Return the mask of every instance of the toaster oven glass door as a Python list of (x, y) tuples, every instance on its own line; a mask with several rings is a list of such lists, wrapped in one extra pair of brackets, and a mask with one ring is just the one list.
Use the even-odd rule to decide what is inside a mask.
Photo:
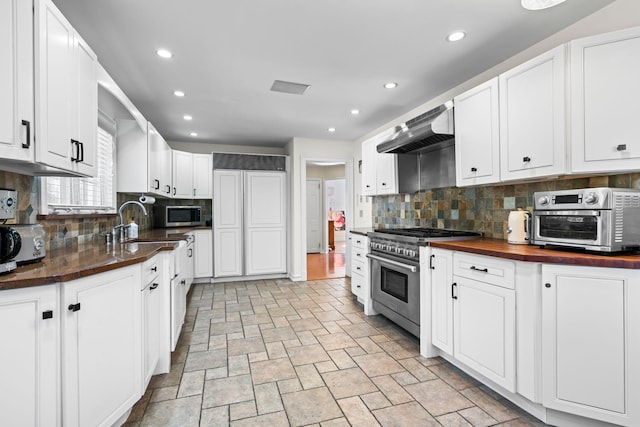
[(534, 211), (535, 243), (544, 242), (559, 244), (582, 245), (588, 246), (597, 245), (607, 245), (610, 239), (609, 226), (611, 218), (611, 212), (604, 210), (589, 210), (559, 211)]

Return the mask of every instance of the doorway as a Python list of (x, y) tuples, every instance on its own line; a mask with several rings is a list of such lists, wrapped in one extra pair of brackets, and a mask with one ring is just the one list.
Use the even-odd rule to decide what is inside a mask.
[(331, 278), (345, 278), (346, 266), (346, 215), (347, 211), (346, 198), (345, 162), (317, 162), (307, 161), (306, 166), (306, 266), (307, 280), (319, 280)]

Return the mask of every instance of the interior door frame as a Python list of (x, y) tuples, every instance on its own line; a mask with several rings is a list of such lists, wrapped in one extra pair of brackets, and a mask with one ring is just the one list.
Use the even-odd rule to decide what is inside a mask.
[[(326, 231), (324, 221), (322, 221), (323, 216), (324, 212), (325, 199), (324, 188), (324, 179), (318, 178), (307, 178), (306, 183), (308, 184), (310, 181), (317, 182), (319, 186), (319, 212), (318, 212), (320, 219), (320, 245), (317, 252), (308, 252), (308, 248), (305, 248), (306, 253), (322, 253), (326, 252)], [(308, 223), (308, 215), (304, 215), (305, 223), (309, 224)], [(309, 201), (307, 199), (305, 196), (305, 203)], [(306, 185), (305, 190), (306, 192)]]
[[(300, 173), (301, 209), (302, 218), (306, 218), (307, 213), (307, 209), (306, 205), (307, 201), (306, 187), (307, 175), (307, 167), (310, 162), (320, 162), (343, 163), (345, 168), (345, 213), (346, 219), (345, 224), (347, 232), (353, 228), (355, 210), (354, 207), (354, 191), (353, 158), (329, 158), (303, 157), (300, 164), (302, 165)], [(307, 236), (307, 225), (305, 219), (301, 224), (300, 236), (301, 242), (300, 248), (304, 251), (301, 262), (302, 268), (301, 274), (303, 282), (307, 280), (307, 263), (306, 258)], [(349, 255), (350, 243), (347, 237), (347, 243), (345, 261), (345, 271), (349, 273), (351, 260)]]

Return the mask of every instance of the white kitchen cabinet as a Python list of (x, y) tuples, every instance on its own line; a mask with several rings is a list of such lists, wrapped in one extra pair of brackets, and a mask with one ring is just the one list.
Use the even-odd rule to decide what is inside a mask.
[(365, 315), (371, 315), (375, 314), (372, 304), (371, 289), (370, 263), (367, 255), (370, 251), (368, 237), (352, 232), (349, 237), (351, 244), (351, 290), (359, 302), (363, 304)]
[(62, 287), (62, 357), (62, 380), (63, 426), (85, 426), (112, 425), (134, 405), (141, 395), (142, 365), (141, 271), (140, 265), (132, 265), (64, 283)]
[(60, 395), (59, 386), (59, 365), (60, 313), (58, 299), (58, 285), (49, 285), (10, 290), (0, 290), (0, 340), (3, 344), (3, 349), (0, 353), (0, 377), (2, 381), (0, 388), (0, 426), (59, 426), (61, 416), (58, 405)]
[(5, 0), (0, 3), (0, 58), (4, 58), (0, 64), (0, 158), (30, 162), (34, 161), (33, 143), (34, 139), (34, 89), (33, 78), (34, 74), (33, 49), (33, 1), (21, 0)]
[(172, 197), (172, 156), (171, 149), (162, 137), (148, 121), (146, 129), (142, 129), (135, 120), (117, 120), (117, 191), (124, 193), (149, 193), (159, 196)]
[(499, 76), (500, 118), (500, 177), (504, 181), (530, 179), (563, 174), (567, 172), (566, 158), (565, 109), (565, 45), (562, 45), (508, 71)]
[(194, 278), (196, 279), (213, 277), (213, 231), (209, 229), (204, 229), (202, 230), (195, 230), (191, 233), (195, 236), (193, 253), (194, 255), (193, 263), (194, 265)]
[(432, 248), (430, 258), (429, 267), (431, 271), (431, 326), (431, 334), (432, 344), (447, 354), (453, 355), (454, 351), (453, 342), (453, 304), (451, 288), (453, 281), (453, 251), (436, 248)]
[(640, 86), (637, 79), (640, 74), (640, 26), (615, 32), (575, 40), (570, 43), (571, 66), (570, 70), (571, 98), (571, 146), (572, 172), (605, 172), (640, 171), (640, 120), (638, 120), (638, 101), (640, 97)]
[(147, 130), (148, 146), (148, 188), (146, 191), (168, 197), (172, 197), (172, 150), (161, 135), (149, 121)]
[(457, 187), (495, 183), (500, 182), (500, 153), (498, 78), (494, 78), (454, 98), (455, 107), (456, 181)]
[(161, 350), (161, 334), (170, 332), (162, 327), (162, 308), (164, 301), (163, 295), (164, 287), (168, 285), (165, 278), (162, 274), (163, 268), (162, 269), (163, 256), (157, 255), (142, 264), (142, 275), (141, 288), (142, 296), (141, 300), (142, 304), (142, 337), (143, 347), (142, 390), (146, 389), (152, 376), (156, 371), (160, 358)]
[(35, 94), (37, 141), (36, 148), (36, 160), (47, 165), (86, 176), (96, 176), (97, 114), (97, 94), (98, 90), (97, 75), (97, 58), (95, 54), (56, 7), (50, 0), (38, 0), (35, 6)]
[(193, 191), (194, 187), (193, 180), (193, 160), (192, 153), (184, 152), (185, 151), (172, 150), (172, 184), (173, 190), (171, 195), (175, 198), (193, 198)]
[(236, 170), (214, 170), (214, 179), (213, 209), (214, 235), (214, 277), (242, 276), (243, 272), (242, 222), (243, 208), (242, 171)]
[(431, 274), (431, 322), (431, 343), (456, 360), (512, 393), (516, 391), (516, 347), (515, 324), (516, 313), (515, 294), (515, 267), (513, 262), (477, 255), (432, 248), (430, 260)]
[(197, 199), (212, 199), (212, 194), (213, 181), (212, 176), (212, 154), (201, 154), (193, 153), (193, 185), (194, 189), (192, 198)]
[(377, 153), (377, 145), (384, 140), (386, 133), (384, 133), (362, 143), (362, 189), (363, 195), (373, 195), (394, 194), (398, 194), (397, 179), (397, 154), (381, 153)]
[(640, 278), (635, 270), (576, 266), (542, 265), (542, 295), (543, 403), (546, 407), (624, 426), (638, 426), (640, 422), (640, 313), (636, 304), (640, 299)]
[(362, 176), (361, 180), (362, 184), (362, 194), (366, 196), (371, 196), (377, 194), (376, 179), (376, 159), (377, 153), (376, 148), (378, 141), (377, 139), (372, 139), (362, 143)]
[(244, 206), (245, 260), (245, 275), (259, 275), (285, 273), (287, 269), (287, 257), (286, 210), (287, 199), (286, 192), (286, 176), (285, 172), (269, 171), (245, 171), (244, 176), (245, 185), (244, 190), (245, 202)]
[(287, 204), (286, 183), (286, 172), (268, 171), (214, 170), (214, 196), (213, 203), (214, 233), (214, 277), (220, 277), (282, 274), (287, 271), (287, 258), (286, 208)]
[(198, 154), (175, 150), (172, 150), (172, 182), (173, 190), (172, 195), (174, 198), (193, 199), (210, 199), (212, 196), (212, 154)]

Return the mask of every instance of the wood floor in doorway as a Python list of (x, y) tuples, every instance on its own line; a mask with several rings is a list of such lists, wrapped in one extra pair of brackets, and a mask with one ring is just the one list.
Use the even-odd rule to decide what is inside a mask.
[(335, 250), (327, 253), (313, 253), (307, 254), (307, 280), (311, 281), (332, 278), (340, 278), (345, 277), (345, 242), (335, 242)]

